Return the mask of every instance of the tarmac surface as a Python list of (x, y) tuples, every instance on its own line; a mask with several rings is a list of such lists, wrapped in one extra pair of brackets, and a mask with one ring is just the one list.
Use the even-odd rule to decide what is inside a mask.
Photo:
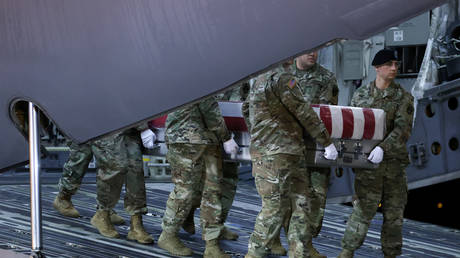
[[(48, 257), (171, 257), (167, 252), (159, 248), (156, 244), (150, 245), (143, 245), (126, 239), (129, 228), (129, 217), (123, 210), (123, 195), (115, 209), (128, 223), (117, 228), (121, 235), (121, 239), (109, 239), (98, 234), (96, 229), (90, 225), (90, 220), (96, 209), (96, 203), (95, 198), (96, 188), (95, 184), (84, 184), (72, 200), (81, 215), (81, 218), (67, 218), (57, 213), (52, 206), (53, 200), (57, 193), (57, 185), (53, 184), (42, 185), (42, 208), (43, 254)], [(30, 254), (31, 241), (30, 228), (30, 208), (29, 185), (21, 184), (17, 185), (0, 185), (0, 257), (10, 256), (12, 251), (18, 254)], [(403, 253), (401, 257), (460, 257), (460, 230), (457, 230), (409, 220), (405, 220), (403, 229), (404, 239)], [(248, 239), (253, 229), (254, 221), (261, 206), (261, 202), (252, 181), (240, 181), (236, 198), (226, 224), (230, 228), (240, 235), (238, 241), (221, 241), (222, 248), (233, 257), (244, 257), (247, 250)], [(336, 257), (340, 251), (340, 241), (344, 233), (346, 222), (351, 212), (351, 207), (339, 204), (328, 204), (326, 208), (325, 217), (322, 230), (318, 238), (314, 239), (314, 244), (319, 251), (329, 257)], [(148, 232), (157, 240), (161, 231), (161, 221), (168, 195), (173, 188), (172, 183), (147, 183), (147, 196), (149, 212), (144, 218), (144, 224)], [(382, 222), (382, 217), (379, 213), (372, 222), (365, 242), (361, 248), (355, 252), (355, 257), (383, 257), (380, 245), (380, 229)], [(201, 231), (199, 227), (199, 211), (195, 212), (196, 234), (190, 235), (181, 230), (180, 236), (194, 251), (193, 257), (201, 257), (204, 251), (204, 242), (201, 238)], [(287, 242), (283, 231), (282, 236), (282, 243), (287, 249)]]

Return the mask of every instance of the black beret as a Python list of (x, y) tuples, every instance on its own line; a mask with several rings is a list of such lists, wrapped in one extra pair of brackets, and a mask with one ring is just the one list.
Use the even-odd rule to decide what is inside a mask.
[(389, 61), (396, 60), (397, 60), (397, 58), (394, 50), (383, 49), (376, 53), (376, 54), (372, 62), (372, 65), (375, 66), (381, 65)]

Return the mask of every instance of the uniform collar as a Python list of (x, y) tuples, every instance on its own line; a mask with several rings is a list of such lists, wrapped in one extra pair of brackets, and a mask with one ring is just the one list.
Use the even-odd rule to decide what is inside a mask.
[(375, 96), (380, 93), (382, 97), (393, 96), (397, 91), (397, 85), (393, 80), (387, 88), (383, 90), (377, 88), (375, 84), (375, 80), (371, 82), (369, 86), (369, 91), (370, 95)]
[(296, 75), (300, 75), (302, 78), (304, 75), (308, 75), (315, 72), (318, 68), (319, 64), (317, 63), (316, 63), (311, 67), (305, 70), (302, 70), (298, 69), (296, 62), (296, 60), (295, 60), (292, 66), (292, 68)]

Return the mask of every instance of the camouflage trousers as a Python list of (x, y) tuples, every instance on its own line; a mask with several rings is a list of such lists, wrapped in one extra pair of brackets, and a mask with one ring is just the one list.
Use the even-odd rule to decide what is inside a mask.
[(63, 172), (59, 181), (58, 186), (60, 191), (72, 195), (76, 193), (80, 186), (89, 164), (93, 156), (91, 145), (87, 144), (78, 145), (70, 141), (66, 144), (69, 146), (70, 150), (69, 158), (63, 167)]
[(253, 158), (253, 172), (257, 189), (262, 201), (262, 208), (257, 217), (255, 222), (254, 231), (251, 235), (248, 247), (248, 254), (257, 257), (263, 257), (270, 253), (270, 248), (274, 239), (278, 237), (282, 225), (286, 220), (291, 208), (291, 214), (289, 220), (288, 238), (289, 246), (289, 257), (308, 257), (308, 252), (306, 244), (311, 240), (307, 215), (309, 212), (306, 169), (302, 168), (305, 159), (301, 156), (282, 154), (276, 155), (265, 156)]
[[(222, 194), (221, 195), (221, 199), (222, 210), (221, 217), (222, 223), (225, 223), (233, 203), (236, 192), (238, 180), (238, 169), (239, 163), (233, 162), (226, 162), (224, 161), (222, 166), (223, 172), (223, 177), (221, 187)], [(196, 208), (200, 207), (201, 200), (202, 195), (201, 191), (194, 195), (195, 199), (192, 201), (193, 205), (191, 211), (192, 213)], [(204, 188), (201, 185), (200, 189)], [(204, 183), (204, 180), (201, 181)]]
[(310, 207), (310, 211), (308, 215), (308, 220), (310, 227), (310, 231), (313, 237), (317, 237), (320, 231), (321, 231), (325, 208), (326, 204), (327, 194), (329, 186), (330, 174), (330, 168), (307, 167), (307, 176), (309, 177), (308, 184), (309, 201)]
[[(312, 237), (317, 237), (321, 231), (324, 214), (325, 209), (330, 177), (330, 168), (307, 167), (307, 182), (308, 200), (310, 209), (307, 215), (309, 228), (309, 231), (312, 235)], [(283, 225), (286, 233), (289, 228), (289, 221), (290, 215), (288, 215)], [(288, 214), (291, 214), (290, 206)]]
[(132, 129), (127, 131), (100, 139), (92, 142), (91, 147), (97, 163), (98, 168), (97, 173), (97, 201), (99, 209), (111, 211), (118, 202), (123, 185), (125, 185), (124, 208), (129, 215), (144, 214), (147, 212), (146, 201), (146, 194), (144, 177), (142, 160), (141, 141), (139, 133)]
[(384, 160), (376, 170), (355, 169), (355, 194), (353, 204), (354, 209), (348, 221), (347, 226), (342, 242), (342, 247), (350, 250), (354, 250), (360, 247), (364, 241), (368, 230), (369, 225), (377, 210), (380, 202), (382, 203), (383, 221), (381, 236), (381, 243), (384, 254), (397, 256), (401, 254), (402, 244), (402, 229), (404, 208), (407, 202), (407, 181), (406, 174), (404, 170), (405, 166), (396, 160)]
[(170, 194), (167, 202), (162, 224), (162, 229), (169, 233), (177, 233), (183, 224), (197, 199), (199, 199), (199, 193), (201, 193), (200, 217), (200, 222), (202, 230), (202, 238), (205, 240), (210, 240), (218, 238), (223, 228), (222, 215), (221, 195), (222, 173), (222, 156), (220, 148), (217, 146), (196, 144), (169, 144), (167, 158), (171, 166), (172, 174), (172, 180), (175, 185), (174, 189)]

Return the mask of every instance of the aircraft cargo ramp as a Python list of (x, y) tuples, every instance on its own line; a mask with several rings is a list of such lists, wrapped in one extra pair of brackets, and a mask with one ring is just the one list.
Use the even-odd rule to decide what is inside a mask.
[[(121, 235), (121, 239), (109, 239), (98, 234), (96, 229), (90, 225), (90, 219), (96, 208), (95, 195), (97, 187), (93, 184), (85, 184), (73, 198), (73, 203), (83, 216), (77, 219), (60, 216), (52, 207), (53, 200), (57, 193), (56, 183), (42, 186), (43, 254), (48, 257), (170, 257), (167, 252), (159, 248), (156, 243), (152, 245), (142, 245), (125, 239), (129, 229), (129, 224), (116, 227)], [(3, 185), (0, 189), (0, 257), (11, 257), (13, 250), (18, 257), (22, 254), (29, 254), (31, 239), (30, 232), (29, 185), (25, 184), (18, 185)], [(404, 238), (403, 257), (460, 257), (460, 231), (457, 230), (409, 220), (405, 220), (403, 232)], [(236, 241), (222, 241), (222, 248), (235, 257), (243, 257), (247, 250), (248, 238), (253, 229), (254, 222), (261, 205), (260, 200), (252, 181), (240, 181), (237, 194), (226, 225), (240, 234), (240, 238)], [(350, 207), (338, 204), (328, 204), (321, 234), (314, 242), (318, 250), (330, 257), (336, 257), (340, 251), (340, 241), (344, 233), (346, 221), (351, 211)], [(147, 183), (147, 195), (149, 214), (144, 217), (144, 223), (148, 232), (157, 240), (161, 231), (161, 220), (169, 193), (174, 186), (170, 183)], [(355, 257), (383, 257), (380, 247), (380, 227), (382, 223), (382, 217), (379, 213), (372, 222), (364, 245), (355, 253)], [(201, 231), (198, 227), (199, 223), (199, 212), (194, 213), (197, 232), (194, 236), (181, 231), (180, 236), (188, 246), (194, 250), (194, 257), (201, 257), (204, 251), (204, 242), (201, 238)], [(129, 217), (123, 210), (122, 197), (115, 210), (128, 221)], [(286, 238), (282, 232), (282, 244), (287, 247)]]

